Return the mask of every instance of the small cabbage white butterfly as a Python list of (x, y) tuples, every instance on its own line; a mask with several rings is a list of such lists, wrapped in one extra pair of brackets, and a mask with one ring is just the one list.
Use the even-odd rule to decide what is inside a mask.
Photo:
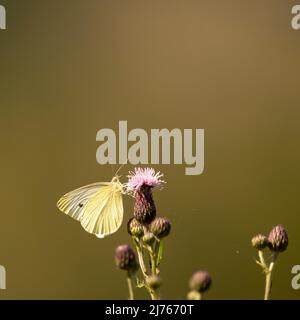
[(70, 216), (81, 223), (82, 227), (89, 233), (96, 235), (99, 238), (103, 238), (108, 235), (115, 233), (120, 227), (122, 223), (124, 211), (123, 207), (122, 194), (125, 194), (123, 185), (119, 180), (119, 178), (116, 174), (110, 182), (103, 182), (91, 184), (72, 191), (66, 194), (58, 201), (57, 206), (62, 212)]

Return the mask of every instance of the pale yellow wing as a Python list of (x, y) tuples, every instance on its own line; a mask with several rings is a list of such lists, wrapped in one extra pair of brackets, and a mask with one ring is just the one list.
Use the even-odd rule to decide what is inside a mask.
[(101, 187), (94, 197), (87, 202), (86, 207), (80, 221), (84, 229), (88, 232), (95, 235), (100, 238), (102, 238), (115, 232), (119, 229), (122, 223), (123, 219), (123, 214), (124, 212), (122, 198), (122, 184), (118, 181), (116, 182), (111, 182), (109, 185)]
[(102, 186), (110, 184), (108, 183), (99, 182), (101, 183), (96, 183), (85, 186), (72, 191), (66, 194), (60, 198), (56, 206), (64, 213), (79, 221), (85, 209), (86, 203), (92, 198), (93, 198)]

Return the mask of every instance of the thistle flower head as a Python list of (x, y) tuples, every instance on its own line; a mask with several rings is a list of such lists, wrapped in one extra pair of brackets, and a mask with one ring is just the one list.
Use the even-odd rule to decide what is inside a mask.
[(206, 271), (196, 271), (192, 276), (190, 280), (190, 288), (192, 291), (196, 291), (201, 293), (206, 291), (210, 288), (212, 280), (210, 274)]
[(162, 217), (158, 217), (151, 222), (150, 226), (150, 230), (157, 238), (161, 239), (169, 235), (169, 234), (171, 230), (171, 222), (166, 218)]
[(135, 273), (137, 270), (138, 266), (136, 260), (135, 252), (133, 250), (129, 245), (125, 244), (126, 245), (121, 245), (116, 248), (115, 254), (115, 258), (116, 266), (122, 270), (127, 270), (128, 272)]
[(288, 243), (288, 235), (286, 230), (282, 225), (278, 225), (274, 227), (273, 228), (270, 233), (268, 239), (269, 243), (269, 247), (271, 251), (280, 252), (284, 251), (287, 249)]
[(160, 186), (164, 181), (160, 179), (163, 175), (159, 172), (155, 172), (153, 168), (135, 168), (133, 172), (129, 172), (128, 181), (125, 185), (126, 191), (129, 193), (133, 193), (135, 199), (134, 208), (134, 218), (142, 224), (147, 225), (153, 221), (156, 215), (156, 209), (152, 194), (152, 189), (157, 186)]
[(258, 250), (262, 250), (268, 246), (269, 245), (269, 241), (267, 237), (266, 236), (262, 234), (257, 234), (259, 235), (254, 236), (251, 241), (254, 248)]
[(127, 226), (128, 232), (131, 236), (139, 238), (143, 236), (144, 232), (144, 229), (140, 222), (135, 219), (136, 218), (131, 218), (128, 222)]
[(152, 275), (148, 277), (147, 276), (146, 283), (151, 289), (157, 290), (160, 287), (162, 282), (161, 283), (161, 278), (159, 276), (155, 275)]
[(160, 179), (160, 178), (164, 175), (159, 172), (154, 172), (156, 171), (152, 168), (135, 168), (134, 171), (129, 172), (128, 178), (128, 182), (125, 185), (127, 191), (130, 192), (134, 192), (134, 193), (144, 186), (151, 188), (153, 188), (161, 185), (164, 181)]

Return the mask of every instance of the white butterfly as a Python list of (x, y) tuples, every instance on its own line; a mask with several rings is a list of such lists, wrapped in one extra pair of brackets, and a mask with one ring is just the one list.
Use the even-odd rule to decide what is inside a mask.
[(124, 211), (123, 206), (122, 195), (124, 192), (124, 185), (119, 181), (119, 177), (115, 176), (110, 182), (103, 182), (91, 184), (80, 188), (70, 192), (65, 195), (58, 201), (57, 206), (62, 212), (70, 216), (80, 222), (83, 228), (88, 232), (95, 235), (99, 238), (103, 238), (108, 235), (115, 233), (120, 227), (123, 221), (123, 217)]

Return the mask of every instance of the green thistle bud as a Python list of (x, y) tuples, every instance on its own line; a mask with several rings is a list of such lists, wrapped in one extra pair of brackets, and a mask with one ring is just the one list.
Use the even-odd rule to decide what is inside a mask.
[(146, 280), (146, 283), (151, 289), (156, 290), (160, 287), (162, 282), (161, 283), (161, 278), (159, 276), (155, 275), (153, 275), (149, 276)]
[(252, 238), (252, 245), (255, 249), (259, 250), (263, 250), (265, 248), (269, 245), (269, 241), (267, 237), (266, 236), (262, 234), (258, 234)]
[(278, 252), (282, 252), (286, 250), (288, 245), (288, 235), (286, 229), (281, 225), (276, 225), (271, 231), (268, 238), (269, 242), (269, 247), (271, 251)]
[(171, 230), (171, 225), (170, 221), (166, 218), (161, 217), (157, 217), (150, 225), (150, 230), (157, 238), (161, 239), (169, 235), (169, 234)]
[(135, 252), (133, 250), (129, 245), (125, 244), (126, 245), (121, 245), (116, 248), (115, 254), (115, 258), (116, 266), (122, 270), (126, 270), (131, 273), (135, 273), (137, 271), (138, 267), (136, 260)]
[(149, 232), (146, 232), (142, 238), (142, 241), (146, 244), (150, 245), (154, 242), (155, 238), (153, 233)]
[(187, 300), (201, 300), (201, 295), (198, 291), (192, 290), (194, 291), (190, 291), (187, 296)]
[(135, 219), (136, 218), (131, 218), (128, 222), (127, 226), (128, 232), (130, 235), (138, 238), (142, 237), (144, 233), (144, 231), (143, 227), (140, 222)]
[(190, 288), (192, 291), (196, 291), (200, 293), (207, 291), (210, 288), (212, 280), (210, 275), (208, 272), (204, 271), (198, 271), (194, 273), (190, 280)]

